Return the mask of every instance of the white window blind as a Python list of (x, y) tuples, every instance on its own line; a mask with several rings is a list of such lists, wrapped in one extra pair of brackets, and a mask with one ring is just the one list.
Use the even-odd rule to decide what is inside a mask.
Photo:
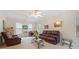
[(22, 24), (20, 23), (16, 23), (16, 34), (21, 34), (22, 32)]

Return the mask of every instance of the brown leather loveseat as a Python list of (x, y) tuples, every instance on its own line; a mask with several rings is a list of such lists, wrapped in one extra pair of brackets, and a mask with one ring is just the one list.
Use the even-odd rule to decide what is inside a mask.
[(47, 30), (44, 30), (42, 34), (40, 34), (39, 38), (40, 36), (40, 38), (45, 40), (47, 42), (52, 44), (56, 44), (55, 45), (60, 42), (60, 32), (55, 30), (51, 31)]
[(20, 44), (21, 42), (21, 37), (20, 39), (17, 35), (13, 35), (10, 39), (7, 35), (6, 32), (1, 32), (2, 36), (4, 39), (6, 45), (8, 46), (17, 45), (15, 44)]

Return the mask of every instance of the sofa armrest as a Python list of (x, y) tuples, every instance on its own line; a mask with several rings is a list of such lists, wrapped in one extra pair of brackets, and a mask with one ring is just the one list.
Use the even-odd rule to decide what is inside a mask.
[(18, 37), (18, 35), (12, 35), (12, 37)]
[(60, 37), (55, 35), (51, 36), (54, 38), (55, 38), (55, 39), (57, 43), (60, 41)]

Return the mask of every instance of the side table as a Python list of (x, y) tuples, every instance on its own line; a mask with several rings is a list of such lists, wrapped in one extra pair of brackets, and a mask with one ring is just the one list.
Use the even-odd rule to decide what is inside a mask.
[(64, 44), (69, 46), (70, 49), (72, 49), (72, 42), (74, 41), (66, 39), (62, 39), (61, 44), (62, 42), (62, 47)]

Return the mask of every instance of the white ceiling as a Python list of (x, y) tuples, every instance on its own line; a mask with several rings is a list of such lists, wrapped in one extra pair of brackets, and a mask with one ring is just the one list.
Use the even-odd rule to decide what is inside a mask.
[(68, 12), (65, 10), (38, 10), (42, 12), (43, 16), (44, 17), (40, 17), (36, 18), (30, 16), (32, 11), (33, 10), (0, 10), (0, 16), (8, 18), (13, 18), (14, 20), (21, 21), (28, 21), (35, 22), (44, 18), (49, 17), (59, 16), (64, 15), (62, 14)]

